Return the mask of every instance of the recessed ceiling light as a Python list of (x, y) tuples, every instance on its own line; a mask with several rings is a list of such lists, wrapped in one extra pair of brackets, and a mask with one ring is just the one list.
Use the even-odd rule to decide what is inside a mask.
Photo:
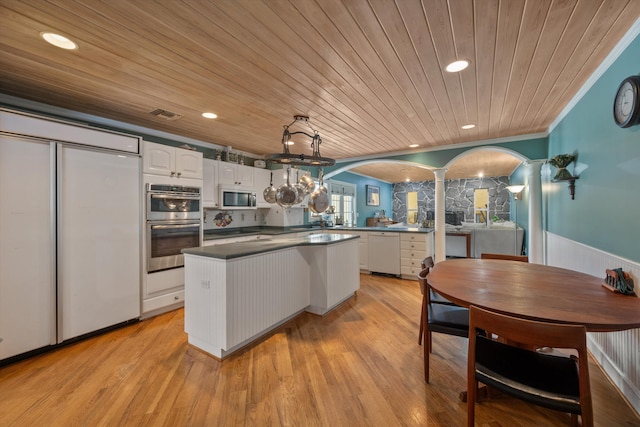
[(463, 70), (467, 68), (469, 64), (469, 61), (465, 60), (459, 60), (451, 63), (446, 67), (446, 71), (451, 72), (458, 72)]
[(202, 113), (202, 115), (205, 118), (210, 119), (214, 119), (218, 117), (217, 114), (208, 112)]
[(43, 32), (39, 34), (44, 40), (53, 45), (57, 47), (69, 50), (74, 50), (78, 48), (77, 44), (69, 39), (61, 35), (53, 33), (47, 32)]
[(461, 127), (461, 128), (466, 130), (475, 128), (476, 125), (474, 124), (467, 124), (462, 126)]
[(419, 144), (413, 144), (409, 145), (410, 148), (414, 148), (419, 147)]

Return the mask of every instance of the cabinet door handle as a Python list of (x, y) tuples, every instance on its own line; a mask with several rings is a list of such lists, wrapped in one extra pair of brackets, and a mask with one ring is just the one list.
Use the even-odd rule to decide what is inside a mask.
[(175, 172), (173, 170), (170, 174), (171, 177), (175, 176)]
[(174, 296), (174, 300), (179, 300), (179, 296)]
[(177, 177), (180, 177), (181, 176), (181, 172), (177, 172)]

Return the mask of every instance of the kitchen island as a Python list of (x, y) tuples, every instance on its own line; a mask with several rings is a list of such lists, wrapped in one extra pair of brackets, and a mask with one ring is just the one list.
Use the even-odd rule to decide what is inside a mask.
[(185, 330), (190, 344), (217, 358), (222, 359), (237, 350), (305, 311), (321, 315), (326, 313), (352, 296), (360, 287), (358, 262), (359, 256), (358, 236), (337, 234), (315, 234), (304, 237), (249, 241), (188, 249), (183, 250), (185, 261)]

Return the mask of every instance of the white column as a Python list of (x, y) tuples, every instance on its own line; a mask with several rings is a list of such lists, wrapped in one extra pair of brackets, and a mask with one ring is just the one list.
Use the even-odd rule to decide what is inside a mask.
[(435, 177), (435, 237), (434, 241), (435, 251), (435, 263), (446, 260), (446, 241), (445, 218), (445, 198), (444, 177), (447, 169), (436, 169), (433, 170)]
[(526, 169), (529, 195), (528, 214), (528, 256), (531, 263), (543, 264), (544, 260), (543, 249), (542, 209), (541, 174), (541, 167), (544, 161), (540, 160), (526, 162)]

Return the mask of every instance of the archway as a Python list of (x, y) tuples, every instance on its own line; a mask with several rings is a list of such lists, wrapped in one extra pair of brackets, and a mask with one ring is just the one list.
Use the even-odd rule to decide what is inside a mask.
[[(436, 248), (436, 257), (438, 261), (444, 260), (444, 253), (441, 249), (445, 246), (444, 237), (444, 180), (447, 170), (452, 168), (457, 161), (481, 152), (499, 152), (510, 155), (526, 165), (526, 178), (530, 196), (529, 201), (528, 236), (530, 256), (530, 262), (542, 262), (542, 227), (540, 214), (538, 213), (541, 209), (540, 172), (541, 161), (533, 160), (515, 150), (495, 145), (488, 145), (468, 149), (454, 156), (444, 166), (434, 166), (409, 160), (393, 159), (372, 159), (354, 162), (336, 169), (326, 174), (324, 179), (329, 179), (341, 173), (357, 167), (377, 163), (384, 163), (410, 166), (425, 169), (434, 173), (436, 180), (437, 196), (441, 203), (436, 203), (436, 221), (435, 240), (440, 249)], [(443, 218), (439, 222), (438, 218)]]
[(414, 162), (404, 160), (386, 159), (377, 159), (373, 160), (367, 160), (355, 162), (344, 166), (330, 172), (324, 175), (324, 179), (328, 179), (341, 173), (357, 167), (373, 164), (384, 163), (405, 165), (424, 169), (432, 171), (438, 168), (432, 166)]

